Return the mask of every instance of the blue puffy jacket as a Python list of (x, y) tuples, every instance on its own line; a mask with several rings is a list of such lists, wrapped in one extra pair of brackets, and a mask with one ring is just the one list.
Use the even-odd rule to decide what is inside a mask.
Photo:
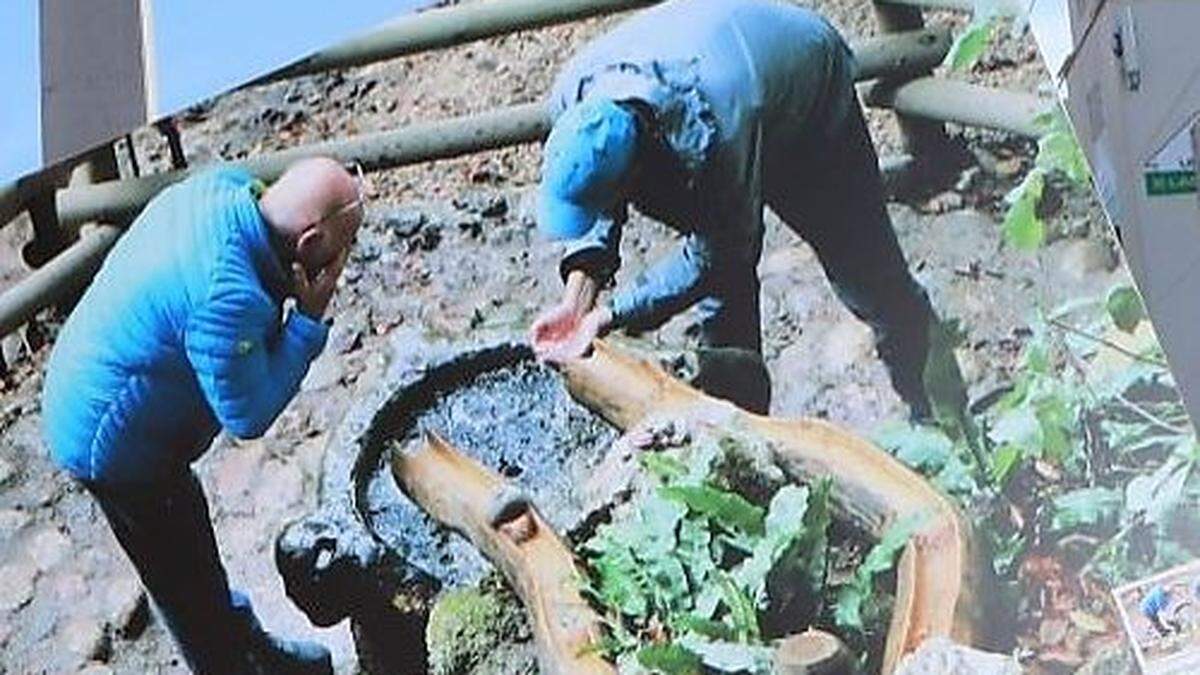
[(329, 327), (295, 310), (281, 320), (288, 281), (257, 205), (258, 182), (248, 173), (235, 168), (203, 173), (169, 188), (152, 201), (119, 241), (62, 329), (50, 359), (43, 396), (44, 432), (55, 461), (79, 479), (110, 483), (139, 483), (184, 467), (203, 453), (222, 426), (238, 438), (261, 436), (297, 391), (312, 359), (323, 349)]

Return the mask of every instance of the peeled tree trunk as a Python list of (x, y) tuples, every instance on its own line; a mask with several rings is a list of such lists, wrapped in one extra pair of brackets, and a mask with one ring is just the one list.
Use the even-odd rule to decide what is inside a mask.
[(968, 646), (979, 640), (983, 604), (979, 595), (984, 566), (972, 529), (957, 507), (925, 479), (877, 447), (836, 424), (810, 419), (782, 420), (753, 414), (704, 394), (673, 377), (659, 367), (597, 341), (591, 356), (568, 363), (562, 369), (572, 396), (621, 429), (628, 430), (648, 417), (685, 419), (725, 426), (734, 424), (758, 434), (773, 444), (776, 462), (792, 481), (806, 482), (825, 477), (833, 480), (832, 500), (837, 513), (878, 538), (893, 524), (915, 518), (920, 523), (901, 555), (896, 570), (895, 602), (884, 653), (882, 673), (892, 674), (901, 658), (932, 637), (943, 636)]

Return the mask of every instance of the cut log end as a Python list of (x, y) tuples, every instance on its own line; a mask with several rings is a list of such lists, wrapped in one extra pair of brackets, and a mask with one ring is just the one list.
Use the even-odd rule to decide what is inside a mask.
[(853, 655), (839, 638), (829, 633), (814, 629), (787, 638), (781, 642), (776, 651), (774, 660), (775, 672), (781, 675), (853, 675), (859, 672)]

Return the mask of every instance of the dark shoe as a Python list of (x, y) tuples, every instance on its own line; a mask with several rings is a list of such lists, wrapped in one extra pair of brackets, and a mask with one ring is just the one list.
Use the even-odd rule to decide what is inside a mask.
[(241, 592), (235, 590), (230, 593), (236, 619), (243, 624), (246, 659), (249, 665), (248, 672), (255, 675), (333, 675), (331, 654), (328, 649), (315, 642), (283, 639), (270, 634), (262, 627), (254, 613), (248, 598)]
[(252, 672), (261, 675), (333, 675), (331, 654), (328, 649), (315, 642), (282, 639), (265, 632), (252, 636), (248, 651)]

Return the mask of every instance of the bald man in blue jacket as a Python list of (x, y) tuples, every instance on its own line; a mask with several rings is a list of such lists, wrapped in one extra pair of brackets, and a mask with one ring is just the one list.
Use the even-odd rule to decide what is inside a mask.
[[(911, 275), (887, 213), (876, 154), (855, 95), (853, 55), (836, 30), (820, 16), (793, 3), (774, 0), (672, 0), (636, 14), (580, 51), (560, 72), (547, 103), (555, 123), (546, 144), (539, 197), (538, 228), (551, 239), (568, 242), (560, 269), (567, 284), (561, 301), (540, 315), (531, 328), (531, 341), (542, 358), (561, 361), (580, 356), (594, 337), (614, 329), (649, 331), (693, 305), (699, 307), (701, 340), (699, 386), (753, 411), (767, 412), (771, 390), (761, 352), (758, 264), (763, 244), (763, 210), (766, 205), (812, 246), (836, 294), (855, 315), (870, 325), (895, 389), (917, 419), (931, 418), (931, 403), (923, 381), (937, 319), (924, 290)], [(682, 244), (601, 303), (598, 297), (620, 266), (620, 238), (630, 205), (680, 232)], [(959, 409), (965, 405), (964, 389), (949, 404)]]
[(269, 188), (241, 169), (216, 169), (185, 180), (154, 198), (117, 244), (61, 330), (49, 362), (43, 396), (44, 430), (53, 458), (95, 497), (193, 671), (206, 673), (331, 673), (330, 653), (320, 645), (278, 639), (262, 630), (245, 596), (230, 589), (219, 555), (203, 491), (189, 465), (207, 450), (221, 428), (239, 438), (261, 437), (295, 394), (313, 359), (323, 350), (329, 328), (324, 316), (364, 209), (360, 179), (332, 159), (314, 158), (296, 162)]

